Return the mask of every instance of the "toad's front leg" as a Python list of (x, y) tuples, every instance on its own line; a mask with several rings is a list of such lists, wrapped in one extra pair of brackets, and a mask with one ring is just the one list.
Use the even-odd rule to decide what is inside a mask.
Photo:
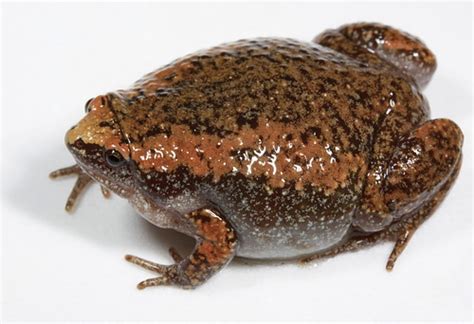
[(173, 250), (169, 250), (176, 263), (168, 266), (157, 264), (134, 256), (128, 255), (125, 257), (127, 261), (134, 263), (147, 269), (159, 273), (161, 276), (140, 282), (137, 287), (141, 289), (152, 286), (165, 285), (175, 285), (184, 288), (194, 288), (204, 282), (228, 263), (231, 261), (235, 254), (238, 243), (236, 235), (230, 224), (216, 211), (211, 209), (204, 208), (192, 212), (186, 215), (194, 226), (196, 231), (195, 235), (196, 241), (195, 249), (189, 257), (183, 259)]
[[(65, 206), (65, 210), (69, 212), (71, 211), (76, 203), (79, 196), (85, 189), (87, 185), (94, 181), (88, 174), (84, 172), (78, 164), (56, 170), (50, 173), (49, 176), (52, 180), (60, 177), (72, 175), (77, 175), (77, 179), (75, 184), (68, 198)], [(104, 197), (106, 198), (110, 197), (110, 191), (105, 187), (101, 184), (101, 190)]]

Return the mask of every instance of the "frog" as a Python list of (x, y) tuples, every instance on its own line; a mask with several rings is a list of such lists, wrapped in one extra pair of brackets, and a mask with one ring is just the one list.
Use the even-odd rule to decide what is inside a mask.
[(421, 91), (427, 86), (437, 66), (435, 55), (418, 37), (381, 23), (357, 22), (324, 31), (309, 42), (286, 38), (264, 37), (234, 41), (184, 56), (146, 75), (128, 88), (97, 96), (86, 102), (86, 115), (66, 133), (65, 142), (77, 164), (50, 173), (52, 179), (72, 174), (78, 177), (66, 204), (66, 210), (71, 211), (80, 195), (89, 183), (98, 182), (105, 197), (112, 192), (130, 202), (136, 212), (157, 227), (174, 230), (194, 238), (195, 246), (188, 256), (182, 256), (173, 246), (168, 250), (174, 263), (166, 266), (132, 255), (126, 255), (125, 260), (158, 274), (137, 284), (139, 289), (155, 286), (173, 286), (188, 289), (200, 286), (235, 258), (262, 260), (299, 260), (304, 263), (371, 246), (379, 242), (393, 242), (394, 246), (385, 267), (390, 271), (414, 233), (442, 202), (457, 176), (461, 167), (463, 134), (455, 122), (448, 119), (431, 119), (428, 101)]

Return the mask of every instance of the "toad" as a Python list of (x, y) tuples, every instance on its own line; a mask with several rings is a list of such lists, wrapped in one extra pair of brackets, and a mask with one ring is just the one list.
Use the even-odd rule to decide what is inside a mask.
[(111, 191), (128, 200), (137, 212), (154, 225), (175, 230), (195, 238), (195, 248), (189, 256), (183, 257), (174, 249), (169, 249), (175, 264), (162, 265), (131, 255), (126, 255), (126, 260), (155, 272), (159, 275), (139, 283), (138, 288), (165, 285), (193, 288), (203, 283), (237, 256), (255, 259), (301, 259), (306, 261), (350, 251), (382, 241), (394, 241), (394, 247), (385, 267), (390, 270), (417, 228), (428, 218), (443, 199), (457, 176), (461, 164), (463, 133), (453, 121), (446, 119), (430, 119), (429, 104), (420, 91), (426, 86), (436, 68), (435, 56), (419, 39), (389, 26), (373, 23), (354, 23), (323, 32), (310, 43), (284, 38), (261, 38), (240, 40), (188, 55), (146, 75), (127, 89), (100, 95), (88, 101), (84, 118), (67, 132), (65, 141), (77, 164), (51, 173), (52, 178), (77, 173), (78, 179), (65, 208), (70, 210), (79, 194), (90, 181), (98, 181), (106, 195)]

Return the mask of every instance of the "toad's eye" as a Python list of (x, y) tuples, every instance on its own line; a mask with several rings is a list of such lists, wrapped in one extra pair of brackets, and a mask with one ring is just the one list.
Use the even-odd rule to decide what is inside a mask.
[(94, 98), (92, 98), (88, 100), (85, 105), (84, 110), (85, 108), (85, 113), (88, 113), (91, 109), (90, 104), (93, 99)]
[(121, 166), (125, 161), (124, 157), (117, 151), (113, 149), (105, 151), (104, 156), (106, 161), (109, 166), (115, 168)]

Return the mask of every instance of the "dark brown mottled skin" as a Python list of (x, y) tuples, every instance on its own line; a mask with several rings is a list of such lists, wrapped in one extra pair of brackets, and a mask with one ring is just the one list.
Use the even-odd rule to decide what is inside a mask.
[(306, 260), (332, 255), (384, 240), (396, 241), (395, 247), (386, 266), (390, 269), (414, 232), (442, 200), (457, 175), (461, 162), (462, 132), (454, 122), (446, 119), (429, 120), (429, 105), (419, 90), (429, 82), (436, 67), (435, 57), (420, 40), (393, 28), (377, 24), (361, 23), (326, 31), (309, 43), (280, 38), (260, 38), (229, 43), (187, 56), (145, 76), (128, 90), (121, 90), (95, 98), (86, 104), (87, 114), (66, 136), (67, 145), (79, 166), (54, 172), (53, 176), (78, 173), (80, 177), (68, 203), (68, 209), (90, 178), (130, 201), (137, 211), (155, 225), (176, 230), (196, 238), (196, 248), (189, 257), (183, 258), (171, 249), (175, 265), (165, 266), (128, 255), (127, 260), (159, 273), (159, 277), (140, 282), (139, 288), (167, 284), (190, 288), (201, 284), (236, 256), (264, 259), (302, 258)]

